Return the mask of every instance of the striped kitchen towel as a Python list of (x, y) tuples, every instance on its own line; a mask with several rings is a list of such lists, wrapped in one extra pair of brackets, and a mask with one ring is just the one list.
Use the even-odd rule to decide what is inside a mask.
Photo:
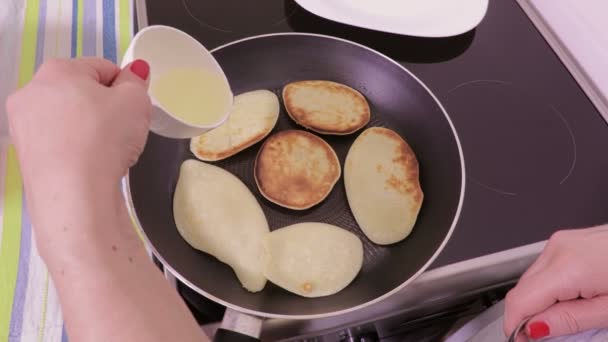
[(27, 83), (44, 60), (58, 57), (101, 56), (116, 63), (129, 43), (133, 31), (132, 20), (133, 10), (131, 0), (1, 0), (0, 11), (0, 313), (0, 341), (68, 341), (56, 293), (45, 266), (38, 254), (33, 239), (33, 233), (24, 199), (15, 151), (8, 141), (4, 103), (8, 94)]

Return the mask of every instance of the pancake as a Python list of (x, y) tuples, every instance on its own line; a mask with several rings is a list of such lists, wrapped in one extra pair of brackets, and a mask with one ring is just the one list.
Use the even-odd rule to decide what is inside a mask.
[(331, 191), (341, 174), (341, 167), (337, 156), (333, 149), (324, 140), (313, 134), (302, 130), (285, 130), (277, 133), (267, 138), (257, 155), (254, 168), (254, 174), (257, 186), (264, 197), (275, 204), (291, 209), (302, 210), (309, 208), (323, 201)]
[(205, 252), (232, 267), (243, 287), (252, 292), (262, 291), (267, 281), (263, 273), (263, 239), (269, 232), (267, 221), (259, 204), (247, 187), (235, 176), (221, 168), (191, 159), (182, 163), (173, 201), (174, 220), (180, 235), (194, 248)]
[(341, 228), (332, 225), (321, 223), (300, 223), (276, 230), (267, 235), (265, 239), (265, 253), (264, 274), (273, 283), (293, 293), (306, 297), (320, 297), (334, 294), (345, 288), (354, 279), (361, 269), (363, 260), (363, 247), (359, 237)]
[(419, 167), (415, 154), (405, 140), (392, 130), (380, 127), (373, 127), (362, 132), (352, 145), (347, 155), (344, 168), (344, 180), (347, 198), (352, 212), (358, 224), (367, 237), (376, 244), (385, 245), (398, 242), (406, 238), (411, 232), (414, 226), (423, 201), (423, 194), (419, 180)]
[(278, 119), (280, 109), (279, 100), (275, 94), (267, 90), (256, 90), (241, 94), (235, 97), (229, 118), (220, 126), (200, 136), (191, 139), (190, 149), (198, 159), (205, 161), (219, 161), (234, 155), (260, 141), (272, 131)]
[(290, 83), (284, 87), (282, 96), (289, 116), (298, 124), (313, 131), (323, 134), (344, 135), (353, 133), (365, 126), (370, 121), (370, 108), (364, 96), (359, 92), (352, 88), (342, 84), (329, 81), (310, 80)]

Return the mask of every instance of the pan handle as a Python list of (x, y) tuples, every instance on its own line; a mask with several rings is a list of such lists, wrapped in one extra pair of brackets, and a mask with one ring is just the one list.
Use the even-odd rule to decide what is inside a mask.
[(216, 342), (258, 342), (263, 322), (261, 318), (242, 313), (229, 308), (227, 308), (224, 315), (221, 326), (215, 333), (213, 341)]
[(214, 335), (213, 342), (257, 342), (261, 341), (257, 338), (253, 337), (233, 331), (222, 329), (224, 328), (219, 328)]

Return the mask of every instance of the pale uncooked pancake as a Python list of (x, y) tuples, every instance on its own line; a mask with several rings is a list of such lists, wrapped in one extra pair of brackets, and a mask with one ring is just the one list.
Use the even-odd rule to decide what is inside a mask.
[(329, 81), (310, 80), (290, 83), (283, 88), (283, 99), (289, 116), (300, 125), (311, 130), (324, 134), (344, 135), (353, 133), (366, 125), (370, 119), (370, 108), (364, 96), (359, 92), (352, 88), (342, 84)]
[(257, 90), (244, 93), (235, 97), (230, 116), (224, 124), (200, 136), (191, 139), (190, 149), (197, 158), (206, 161), (218, 161), (229, 157), (259, 142), (271, 132), (277, 122), (280, 110), (278, 96), (267, 90)]
[(352, 212), (358, 224), (369, 239), (375, 243), (383, 245), (395, 243), (405, 239), (411, 232), (415, 224), (423, 199), (423, 194), (419, 180), (419, 167), (415, 154), (405, 140), (392, 130), (380, 127), (373, 127), (362, 132), (352, 145), (347, 155), (344, 168), (344, 179), (347, 197)]
[(179, 232), (184, 239), (193, 247), (209, 254), (232, 267), (242, 285), (248, 290), (254, 292), (262, 290), (266, 282), (263, 272), (263, 239), (270, 231), (261, 207), (247, 187), (236, 177), (227, 171), (215, 166), (194, 160), (188, 160), (182, 163), (173, 203), (174, 219)]
[(273, 203), (292, 209), (301, 210), (309, 208), (323, 201), (331, 191), (341, 174), (340, 162), (334, 150), (324, 140), (313, 134), (302, 130), (285, 130), (270, 136), (263, 144), (257, 156), (254, 169), (254, 174), (257, 185), (263, 196)]
[(363, 248), (360, 239), (355, 235), (341, 228), (323, 223), (300, 223), (276, 230), (267, 235), (265, 242), (265, 261), (264, 274), (271, 281), (277, 285), (293, 293), (306, 297), (319, 297), (335, 294), (351, 283), (361, 269), (363, 260)]

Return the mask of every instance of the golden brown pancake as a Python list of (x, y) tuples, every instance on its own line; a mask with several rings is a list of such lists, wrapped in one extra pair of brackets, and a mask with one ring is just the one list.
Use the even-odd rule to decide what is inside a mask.
[(311, 80), (309, 81), (300, 81), (287, 84), (283, 90), (283, 98), (288, 114), (295, 122), (304, 127), (322, 134), (345, 135), (353, 133), (365, 126), (370, 121), (370, 108), (364, 96), (359, 92), (352, 88), (342, 84), (329, 81)]
[(269, 137), (262, 146), (257, 156), (254, 169), (254, 174), (257, 185), (262, 195), (270, 201), (284, 207), (297, 210), (307, 209), (323, 201), (331, 191), (341, 174), (341, 169), (339, 161), (333, 149), (324, 140), (313, 134), (302, 130), (285, 130), (277, 133)]
[(373, 127), (362, 132), (352, 145), (347, 155), (344, 168), (344, 179), (347, 198), (352, 212), (359, 226), (369, 239), (375, 243), (383, 245), (395, 243), (404, 239), (410, 234), (415, 224), (423, 199), (423, 194), (419, 180), (419, 167), (415, 154), (405, 140), (392, 130), (380, 127)]
[(265, 235), (264, 242), (264, 275), (275, 284), (291, 292), (304, 297), (319, 297), (331, 295), (340, 291), (353, 281), (361, 269), (364, 255), (362, 242), (356, 235), (342, 228), (324, 223), (312, 222), (306, 222), (283, 227)]
[[(190, 159), (182, 163), (174, 195), (173, 206), (174, 220), (179, 233), (192, 247), (212, 255), (232, 268), (243, 287), (252, 292), (262, 291), (267, 281), (263, 274), (264, 252), (263, 240), (269, 232), (268, 223), (260, 205), (248, 187), (231, 173), (217, 166)], [(238, 210), (234, 210), (234, 203), (238, 203)]]
[(278, 119), (280, 107), (277, 95), (267, 90), (256, 90), (241, 94), (235, 97), (229, 118), (220, 126), (210, 131), (191, 139), (190, 148), (193, 154), (199, 159), (205, 161), (216, 161), (226, 159), (255, 144), (267, 136), (273, 129)]

